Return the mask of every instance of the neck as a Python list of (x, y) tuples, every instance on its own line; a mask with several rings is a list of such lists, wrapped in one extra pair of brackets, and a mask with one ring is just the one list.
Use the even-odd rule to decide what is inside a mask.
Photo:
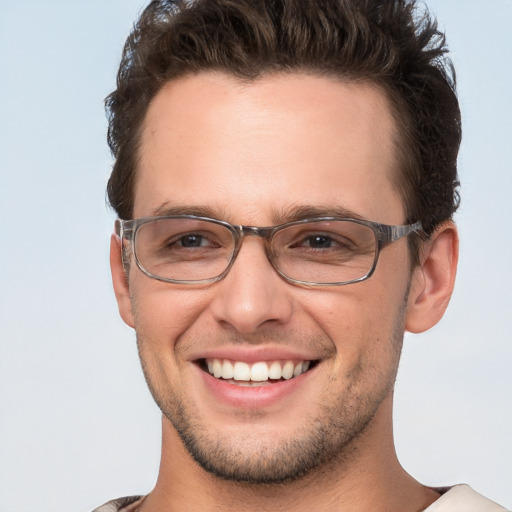
[(203, 470), (191, 457), (184, 447), (178, 435), (168, 420), (163, 418), (163, 438), (161, 466), (156, 486), (143, 503), (140, 512), (179, 511), (202, 512), (206, 510), (221, 510), (228, 512), (243, 510), (250, 512), (293, 510), (297, 512), (316, 511), (335, 511), (366, 512), (370, 510), (398, 510), (410, 512), (421, 512), (438, 498), (438, 494), (420, 484), (404, 471), (398, 462), (393, 441), (391, 422), (390, 403), (388, 413), (382, 408), (365, 431), (354, 441), (343, 458), (321, 468), (297, 481), (281, 484), (243, 484), (222, 480)]

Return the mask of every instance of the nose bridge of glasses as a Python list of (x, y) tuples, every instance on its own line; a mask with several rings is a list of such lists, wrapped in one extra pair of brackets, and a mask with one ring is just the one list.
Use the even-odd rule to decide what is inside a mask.
[(233, 255), (234, 260), (237, 256), (240, 249), (243, 241), (246, 236), (252, 236), (256, 237), (263, 238), (264, 243), (265, 247), (265, 251), (267, 258), (271, 261), (270, 241), (273, 234), (276, 228), (270, 227), (263, 227), (251, 226), (239, 225), (237, 233), (238, 233), (237, 239), (238, 238)]
[(245, 226), (240, 226), (241, 232), (245, 235), (255, 236), (263, 238), (268, 239), (272, 233), (273, 229), (272, 227), (265, 227), (249, 226)]

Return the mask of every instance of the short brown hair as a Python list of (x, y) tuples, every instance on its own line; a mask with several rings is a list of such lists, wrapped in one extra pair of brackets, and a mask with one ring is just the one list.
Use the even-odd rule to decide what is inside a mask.
[[(254, 81), (266, 74), (278, 72), (305, 72), (350, 81), (372, 83), (382, 88), (388, 95), (399, 132), (397, 146), (400, 164), (396, 177), (396, 184), (403, 200), (407, 222), (421, 221), (426, 235), (430, 235), (437, 225), (452, 217), (459, 203), (456, 161), (461, 138), (460, 113), (455, 91), (455, 74), (447, 53), (444, 35), (437, 28), (437, 23), (426, 10), (420, 11), (413, 0), (156, 0), (145, 9), (126, 42), (117, 80), (117, 89), (105, 100), (109, 121), (108, 140), (115, 162), (108, 186), (108, 200), (121, 219), (130, 219), (132, 214), (142, 124), (150, 102), (165, 83), (182, 76), (208, 70), (225, 72), (245, 81)], [(418, 252), (413, 238), (413, 260)]]

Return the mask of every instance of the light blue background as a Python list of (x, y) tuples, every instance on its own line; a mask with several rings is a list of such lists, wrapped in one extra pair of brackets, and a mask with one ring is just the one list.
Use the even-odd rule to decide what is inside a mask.
[[(150, 491), (158, 469), (160, 427), (159, 414), (143, 382), (132, 333), (119, 319), (110, 283), (108, 264), (109, 235), (115, 216), (105, 207), (104, 190), (112, 162), (105, 142), (106, 124), (101, 100), (112, 90), (123, 41), (144, 1), (140, 0), (1, 0), (0, 11), (0, 511), (85, 512), (114, 497)], [(463, 204), (456, 218), (461, 232), (461, 256), (457, 288), (445, 319), (428, 334), (407, 337), (396, 391), (396, 440), (399, 457), (406, 469), (427, 485), (447, 485), (465, 481), (505, 506), (512, 507), (512, 199), (512, 2), (508, 0), (433, 0), (428, 3), (447, 33), (458, 73), (460, 98), (464, 119), (464, 139), (460, 160)]]

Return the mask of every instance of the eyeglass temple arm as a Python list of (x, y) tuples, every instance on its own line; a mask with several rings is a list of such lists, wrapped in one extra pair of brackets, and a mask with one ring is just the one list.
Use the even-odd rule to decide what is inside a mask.
[(114, 226), (114, 233), (118, 236), (123, 239), (129, 239), (133, 231), (133, 220), (128, 220), (116, 219)]
[(380, 240), (381, 243), (390, 243), (400, 239), (412, 233), (417, 232), (422, 233), (422, 226), (421, 222), (417, 222), (409, 225), (394, 226), (386, 225), (378, 225), (381, 233)]

